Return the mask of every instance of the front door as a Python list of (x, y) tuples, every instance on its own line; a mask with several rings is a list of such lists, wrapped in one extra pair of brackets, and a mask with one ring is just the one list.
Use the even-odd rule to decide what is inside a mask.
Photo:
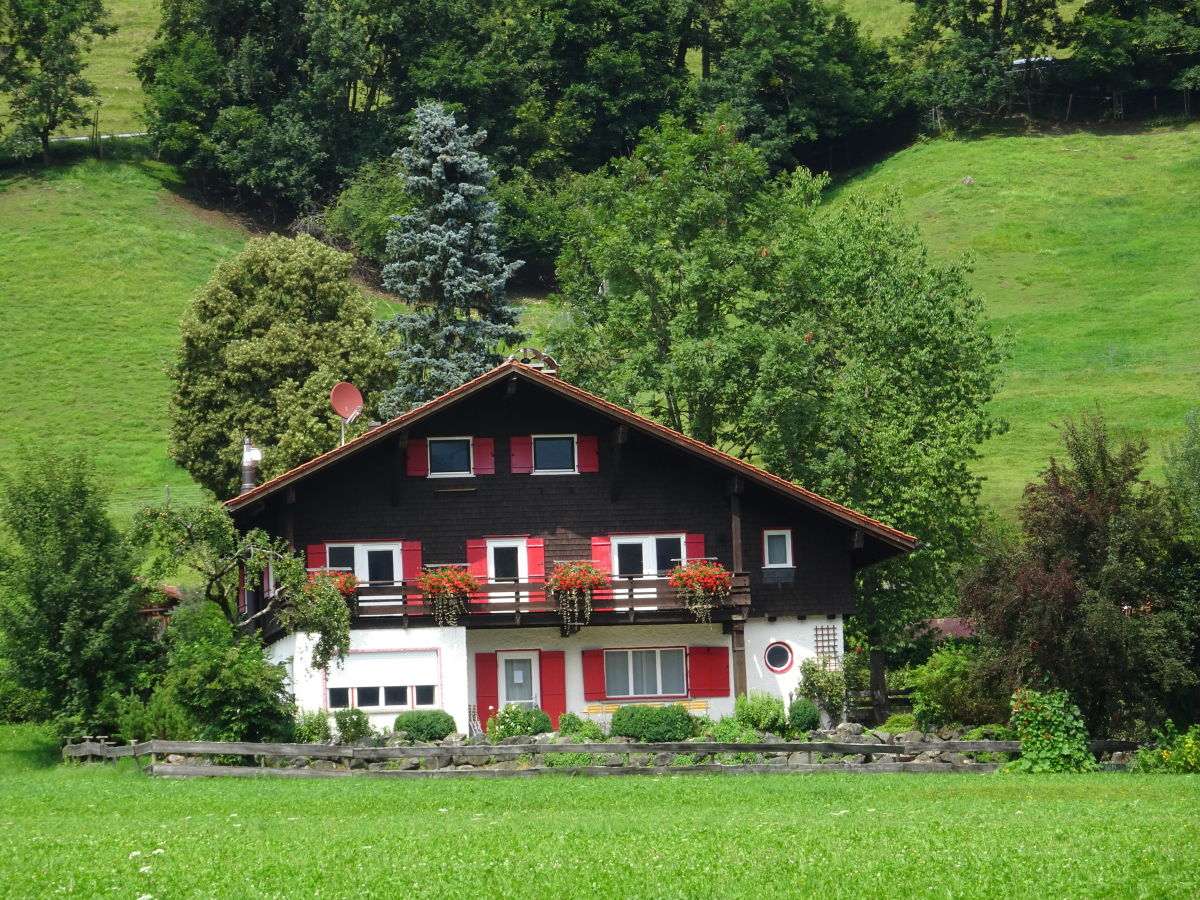
[(501, 708), (509, 704), (515, 704), (527, 708), (539, 707), (540, 699), (538, 687), (539, 671), (537, 651), (503, 651), (497, 653), (498, 673), (499, 698)]

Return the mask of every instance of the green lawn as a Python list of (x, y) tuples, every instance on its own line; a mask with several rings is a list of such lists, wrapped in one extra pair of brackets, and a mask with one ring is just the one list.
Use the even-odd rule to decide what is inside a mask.
[(163, 368), (178, 343), (178, 319), (195, 289), (206, 281), (218, 260), (239, 249), (246, 235), (223, 217), (209, 214), (184, 199), (177, 174), (170, 166), (146, 160), (104, 161), (89, 160), (27, 175), (0, 171), (0, 303), (5, 328), (0, 329), (0, 465), (10, 462), (19, 443), (48, 445), (63, 450), (85, 449), (96, 457), (102, 475), (115, 490), (114, 507), (122, 519), (140, 504), (161, 498), (166, 484), (176, 495), (197, 496), (192, 481), (166, 458), (168, 384)]
[(141, 118), (144, 97), (140, 84), (132, 71), (133, 60), (142, 53), (152, 39), (162, 16), (159, 0), (109, 0), (108, 5), (112, 13), (112, 19), (119, 27), (116, 34), (94, 42), (86, 76), (98, 85), (101, 102), (100, 127), (103, 133), (122, 133), (145, 131), (145, 125)]
[(847, 190), (897, 193), (904, 217), (918, 225), (937, 258), (949, 261), (970, 252), (976, 260), (972, 282), (985, 300), (997, 327), (1009, 326), (1016, 336), (1013, 361), (995, 408), (1013, 427), (988, 445), (978, 470), (987, 478), (984, 498), (1006, 512), (1015, 507), (1023, 487), (1059, 448), (1054, 424), (1098, 403), (1111, 424), (1152, 443), (1151, 474), (1160, 473), (1162, 447), (1181, 434), (1185, 413), (1200, 406), (1200, 231), (1200, 125), (1137, 132), (1007, 136), (919, 144), (884, 161), (836, 189), (835, 197)]
[(105, 767), (52, 767), (34, 745), (28, 728), (0, 728), (0, 897), (56, 896), (182, 898), (466, 896), (479, 897), (864, 897), (1063, 898), (1188, 897), (1200, 890), (1200, 776), (1082, 776), (701, 776), (457, 781), (154, 779)]

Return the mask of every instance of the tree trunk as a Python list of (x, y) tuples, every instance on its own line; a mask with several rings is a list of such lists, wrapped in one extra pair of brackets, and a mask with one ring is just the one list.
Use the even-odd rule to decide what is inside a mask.
[(870, 691), (872, 702), (875, 722), (876, 726), (883, 724), (890, 715), (890, 706), (888, 700), (885, 666), (885, 655), (883, 651), (878, 649), (871, 649), (870, 654)]
[(51, 165), (50, 142), (50, 134), (47, 129), (40, 134), (40, 139), (42, 150), (42, 159), (44, 167), (48, 167)]

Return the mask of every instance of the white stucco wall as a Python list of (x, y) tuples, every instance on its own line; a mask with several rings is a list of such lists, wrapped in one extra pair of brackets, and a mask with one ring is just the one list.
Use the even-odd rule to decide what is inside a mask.
[[(748, 620), (745, 629), (745, 652), (747, 675), (747, 689), (765, 691), (782, 697), (786, 703), (799, 682), (799, 667), (802, 659), (816, 655), (816, 627), (821, 626), (836, 626), (836, 645), (840, 653), (843, 627), (842, 616), (832, 619), (822, 616), (798, 620), (795, 616), (781, 617), (772, 623), (764, 618)], [(792, 665), (784, 672), (774, 672), (765, 663), (765, 653), (768, 646), (776, 642), (789, 644), (793, 654)]]

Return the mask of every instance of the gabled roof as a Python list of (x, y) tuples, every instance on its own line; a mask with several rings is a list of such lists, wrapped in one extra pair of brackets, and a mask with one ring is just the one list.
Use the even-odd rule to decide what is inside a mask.
[(751, 481), (873, 536), (899, 552), (908, 552), (916, 549), (916, 538), (792, 483), (561, 380), (513, 359), (445, 394), (287, 472), (227, 501), (224, 506), (232, 513), (266, 498), (314, 473), (407, 429), (489, 386), (510, 378), (521, 379), (580, 404), (691, 454), (711, 462)]

